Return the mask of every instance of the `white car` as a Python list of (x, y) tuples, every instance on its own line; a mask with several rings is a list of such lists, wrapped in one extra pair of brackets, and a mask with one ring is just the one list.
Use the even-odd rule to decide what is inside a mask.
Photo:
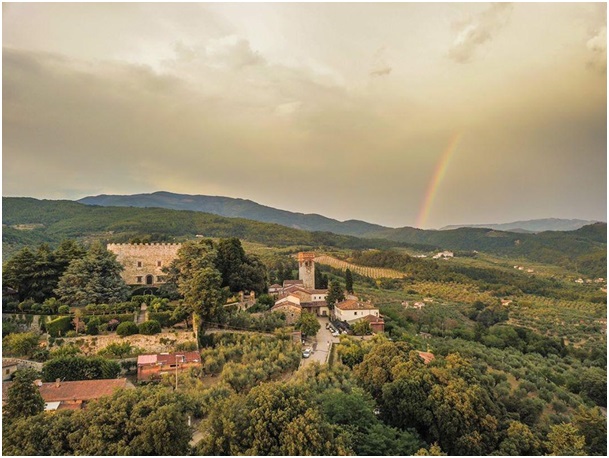
[(305, 358), (309, 358), (311, 354), (311, 349), (305, 349), (302, 354), (302, 357)]
[(332, 331), (332, 336), (334, 337), (338, 337), (340, 335), (338, 331), (334, 331), (333, 333)]

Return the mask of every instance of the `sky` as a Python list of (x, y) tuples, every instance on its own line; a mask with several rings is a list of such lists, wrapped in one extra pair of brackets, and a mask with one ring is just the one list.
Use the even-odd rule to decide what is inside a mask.
[(98, 194), (128, 194), (164, 191), (245, 198), (277, 208), (306, 213), (316, 213), (341, 220), (358, 219), (394, 227), (438, 228), (450, 224), (496, 223), (547, 217), (607, 220), (607, 110), (606, 3), (491, 4), (487, 3), (282, 4), (2, 3), (2, 102), (2, 196), (26, 196), (50, 199), (75, 199)]

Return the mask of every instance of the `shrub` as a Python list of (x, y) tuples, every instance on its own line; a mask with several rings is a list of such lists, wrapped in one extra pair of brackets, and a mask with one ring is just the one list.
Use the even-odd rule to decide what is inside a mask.
[(129, 343), (130, 342), (114, 342), (109, 345), (98, 352), (98, 355), (111, 358), (124, 358), (129, 356), (132, 354), (133, 348)]
[(189, 342), (184, 342), (177, 345), (175, 349), (177, 351), (197, 351), (197, 346), (196, 342), (188, 341)]
[(92, 317), (88, 322), (86, 326), (86, 333), (89, 335), (95, 335), (99, 334), (99, 328), (101, 324), (101, 320), (97, 317)]
[(45, 327), (47, 332), (50, 336), (54, 337), (58, 337), (62, 335), (66, 335), (67, 332), (73, 329), (71, 316), (63, 316), (47, 322), (46, 321)]
[(66, 305), (60, 305), (58, 309), (58, 313), (62, 315), (71, 313), (70, 312), (70, 307)]
[(156, 321), (163, 327), (167, 327), (171, 326), (176, 323), (172, 318), (173, 312), (169, 311), (162, 312), (150, 312), (148, 316), (150, 320)]
[(116, 378), (120, 373), (121, 369), (119, 363), (99, 357), (95, 357), (89, 358), (75, 355), (73, 356), (66, 356), (53, 359), (44, 364), (42, 372), (44, 380), (51, 382), (56, 380), (57, 378), (68, 381), (78, 380), (107, 379)]
[(130, 321), (128, 322), (124, 322), (120, 323), (116, 329), (117, 334), (122, 337), (137, 334), (139, 331), (138, 327), (134, 322)]
[(148, 335), (152, 335), (157, 334), (161, 332), (161, 327), (158, 321), (154, 320), (150, 320), (142, 323), (138, 326), (139, 332), (141, 334)]
[(27, 333), (22, 333), (10, 334), (3, 338), (2, 347), (5, 352), (18, 356), (24, 356), (28, 357), (32, 355), (38, 346), (39, 337), (35, 333), (29, 332)]
[(79, 336), (78, 335), (75, 330), (71, 330), (65, 333), (65, 337), (70, 338)]

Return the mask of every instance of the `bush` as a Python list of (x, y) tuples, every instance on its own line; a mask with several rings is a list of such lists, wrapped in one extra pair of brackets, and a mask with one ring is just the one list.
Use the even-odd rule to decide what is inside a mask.
[(198, 350), (196, 342), (189, 341), (187, 342), (183, 342), (177, 345), (175, 349), (177, 351), (196, 351)]
[(66, 305), (61, 305), (58, 309), (58, 313), (62, 315), (69, 314), (70, 312), (70, 307)]
[(88, 322), (86, 326), (86, 333), (89, 335), (98, 335), (99, 333), (99, 328), (101, 324), (101, 320), (97, 317), (92, 317)]
[(167, 327), (171, 326), (176, 323), (172, 318), (173, 312), (169, 311), (162, 312), (150, 312), (148, 316), (150, 320), (156, 321), (163, 327)]
[(116, 378), (120, 373), (121, 369), (119, 363), (99, 357), (88, 358), (74, 355), (76, 356), (66, 356), (53, 359), (44, 364), (42, 372), (44, 380), (50, 382), (54, 381), (59, 378), (66, 381)]
[(17, 356), (23, 356), (28, 357), (32, 355), (38, 347), (39, 336), (29, 331), (28, 333), (22, 333), (10, 334), (3, 338), (2, 345), (4, 352)]
[(67, 332), (73, 329), (71, 316), (63, 316), (47, 322), (46, 321), (45, 326), (46, 330), (49, 335), (53, 337), (65, 336)]
[(157, 334), (161, 332), (161, 327), (158, 321), (153, 320), (149, 320), (142, 323), (138, 326), (139, 332), (141, 334), (148, 335), (152, 335)]
[(128, 336), (130, 335), (137, 334), (139, 331), (138, 327), (134, 322), (130, 321), (128, 322), (124, 322), (120, 323), (116, 329), (117, 334), (122, 337)]

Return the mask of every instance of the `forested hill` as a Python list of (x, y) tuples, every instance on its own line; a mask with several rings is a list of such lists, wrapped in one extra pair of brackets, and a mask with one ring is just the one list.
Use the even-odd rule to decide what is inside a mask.
[(191, 237), (197, 234), (215, 237), (235, 236), (248, 240), (276, 246), (300, 245), (312, 247), (328, 246), (363, 249), (402, 246), (424, 251), (439, 249), (478, 251), (563, 266), (588, 275), (606, 276), (606, 223), (598, 223), (568, 232), (549, 231), (536, 234), (522, 234), (477, 228), (464, 228), (442, 231), (422, 230), (411, 228), (387, 229), (371, 232), (367, 239), (324, 232), (312, 232), (290, 228), (277, 224), (265, 223), (239, 218), (229, 218), (196, 211), (182, 211), (159, 208), (137, 208), (94, 206), (68, 201), (56, 201), (5, 197), (3, 201), (3, 251), (5, 255), (24, 245), (45, 242), (56, 243), (62, 239), (95, 236), (114, 241), (125, 242), (134, 237), (151, 236), (155, 241), (171, 240), (176, 237)]
[(190, 195), (160, 191), (149, 194), (121, 195), (107, 195), (91, 196), (80, 199), (78, 202), (89, 205), (124, 207), (154, 207), (178, 210), (188, 210), (197, 211), (229, 217), (237, 217), (262, 222), (275, 223), (292, 228), (313, 231), (331, 232), (344, 235), (363, 236), (373, 231), (384, 229), (386, 227), (357, 220), (351, 220), (342, 222), (316, 214), (306, 214), (287, 211), (259, 204), (250, 200), (218, 196)]
[[(154, 241), (169, 241), (183, 237), (193, 237), (198, 234), (211, 237), (227, 237), (234, 236), (247, 240), (277, 246), (301, 245), (312, 247), (324, 246), (361, 249), (372, 248), (386, 248), (409, 245), (402, 242), (366, 239), (323, 232), (312, 232), (290, 228), (277, 224), (265, 223), (239, 218), (229, 218), (196, 211), (182, 211), (159, 208), (137, 208), (90, 206), (71, 201), (38, 200), (31, 198), (3, 197), (3, 254), (6, 255), (23, 246), (47, 242), (53, 244), (67, 238), (81, 238), (94, 237), (116, 242), (126, 242), (135, 237), (147, 237)], [(434, 249), (429, 246), (417, 246), (418, 249)]]

